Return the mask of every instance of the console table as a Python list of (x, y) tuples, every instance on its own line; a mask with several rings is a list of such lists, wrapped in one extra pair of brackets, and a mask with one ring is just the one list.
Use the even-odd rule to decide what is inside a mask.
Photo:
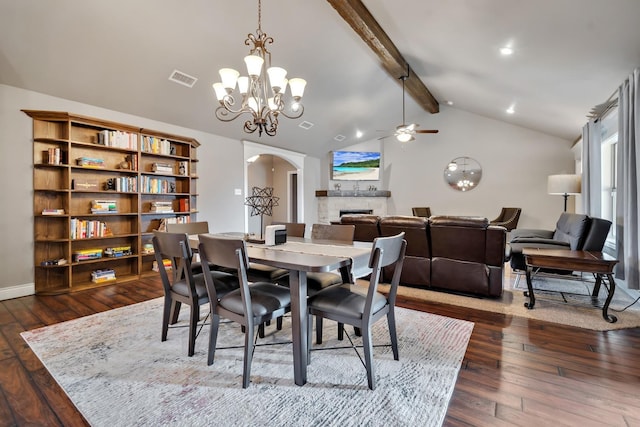
[(524, 306), (531, 310), (535, 304), (535, 298), (531, 280), (531, 274), (534, 268), (556, 269), (592, 273), (596, 276), (596, 281), (592, 294), (592, 298), (597, 298), (602, 282), (606, 278), (609, 283), (607, 299), (602, 309), (603, 318), (608, 322), (613, 323), (617, 322), (617, 317), (608, 313), (608, 308), (615, 291), (615, 282), (613, 276), (613, 269), (618, 260), (601, 252), (571, 250), (528, 248), (524, 248), (523, 253), (527, 267), (526, 276), (528, 291), (524, 292), (525, 297), (529, 297), (529, 302), (525, 302)]

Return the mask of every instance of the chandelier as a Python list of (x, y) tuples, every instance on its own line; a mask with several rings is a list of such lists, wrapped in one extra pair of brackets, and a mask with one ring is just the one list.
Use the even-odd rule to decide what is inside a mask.
[[(227, 122), (232, 121), (246, 113), (251, 117), (245, 121), (243, 129), (248, 133), (253, 133), (257, 130), (260, 137), (263, 132), (270, 136), (275, 136), (277, 129), (279, 115), (294, 119), (301, 117), (304, 111), (304, 106), (300, 103), (306, 84), (306, 80), (299, 78), (286, 79), (287, 72), (284, 68), (271, 66), (271, 54), (267, 48), (274, 40), (261, 30), (261, 0), (258, 0), (258, 28), (255, 34), (249, 34), (244, 44), (251, 47), (249, 53), (244, 59), (247, 69), (248, 76), (240, 76), (240, 72), (230, 68), (223, 68), (218, 71), (222, 81), (212, 84), (219, 104), (214, 114), (219, 120)], [(290, 88), (291, 98), (290, 102), (286, 102), (285, 95), (287, 84)], [(240, 105), (236, 105), (241, 98)]]

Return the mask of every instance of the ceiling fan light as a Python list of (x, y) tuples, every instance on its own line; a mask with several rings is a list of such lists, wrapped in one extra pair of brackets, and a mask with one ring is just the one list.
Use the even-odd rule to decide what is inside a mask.
[(413, 138), (411, 134), (409, 133), (401, 132), (396, 135), (396, 139), (400, 142), (408, 142), (412, 140)]

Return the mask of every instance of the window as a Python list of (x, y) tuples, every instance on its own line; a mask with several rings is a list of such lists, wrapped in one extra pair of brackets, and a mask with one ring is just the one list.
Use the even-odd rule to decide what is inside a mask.
[(617, 109), (615, 109), (602, 120), (601, 166), (601, 215), (603, 219), (611, 220), (612, 224), (605, 246), (607, 252), (615, 251), (616, 247), (615, 241), (616, 235), (616, 191), (617, 169), (618, 118)]

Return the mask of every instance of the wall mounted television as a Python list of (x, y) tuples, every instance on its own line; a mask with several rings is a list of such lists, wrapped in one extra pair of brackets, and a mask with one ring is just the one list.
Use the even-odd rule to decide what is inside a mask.
[(331, 154), (331, 180), (338, 180), (363, 181), (374, 181), (380, 179), (380, 168), (381, 152), (347, 151), (333, 151)]

